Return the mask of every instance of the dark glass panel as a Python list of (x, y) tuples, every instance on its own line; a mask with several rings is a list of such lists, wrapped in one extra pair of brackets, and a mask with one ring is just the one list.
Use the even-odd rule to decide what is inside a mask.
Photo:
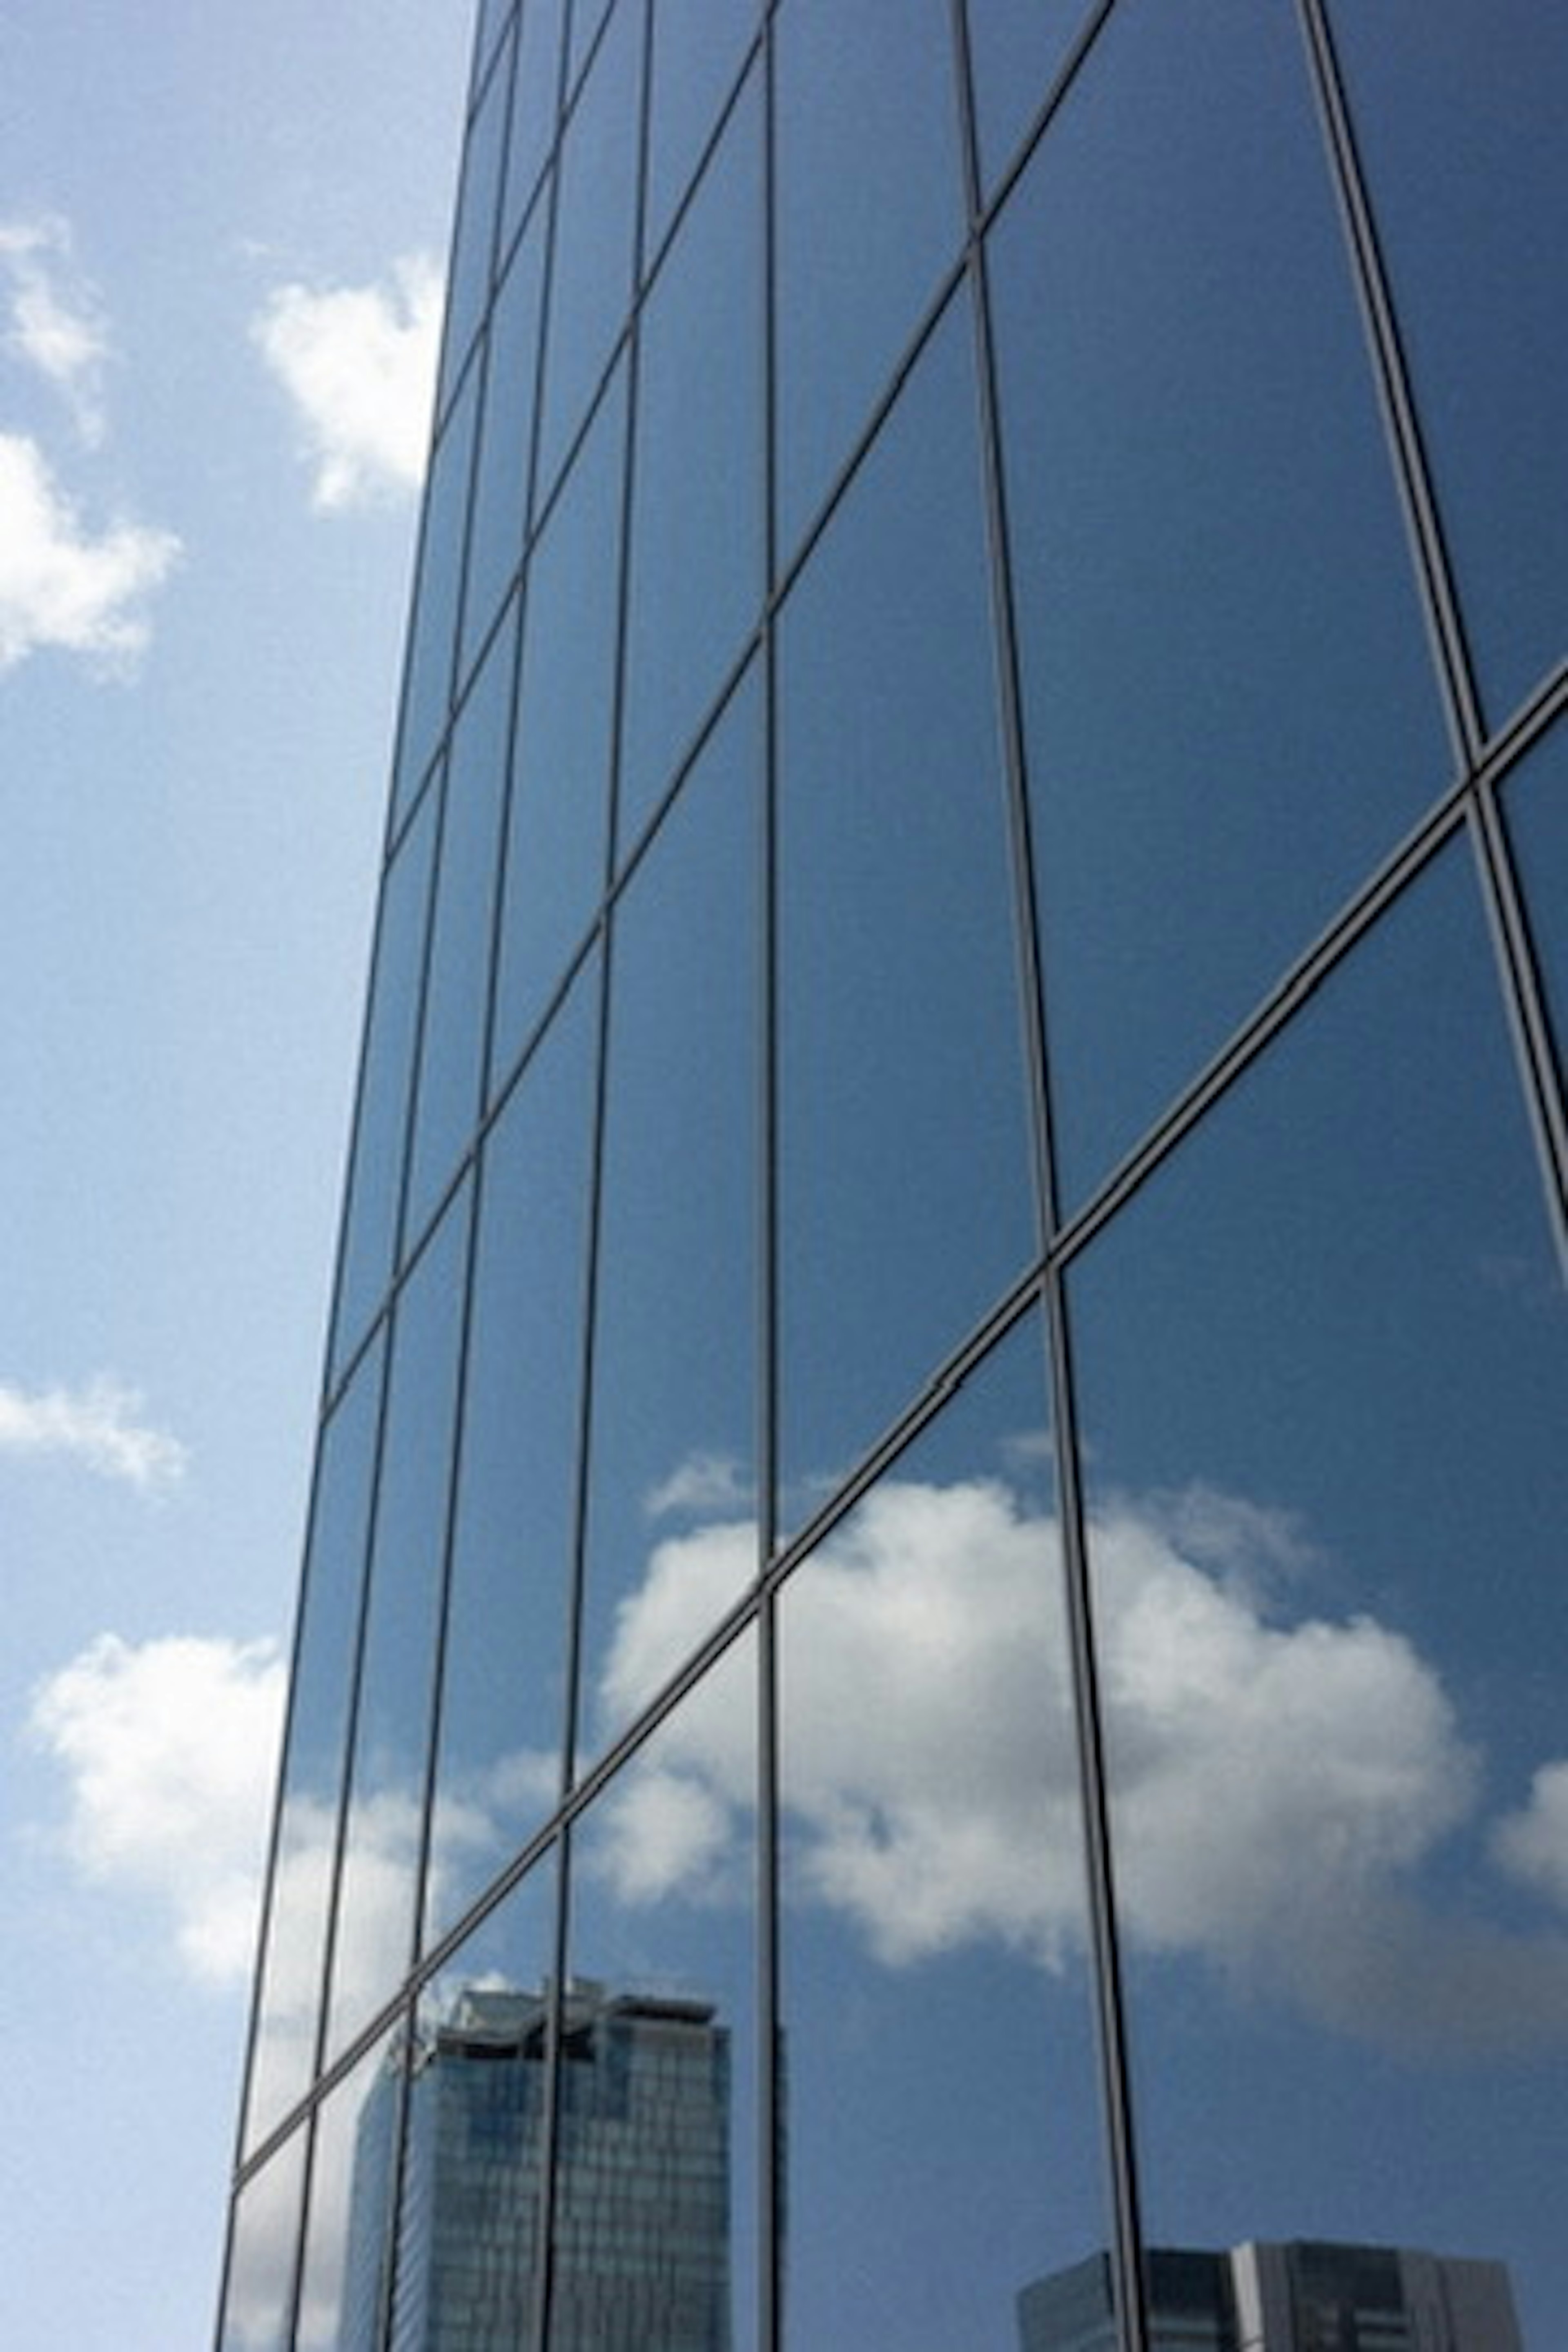
[(923, 1436), (786, 1582), (779, 1602), (785, 2181), (784, 2310), (788, 2347), (895, 2344), (910, 2352), (1016, 2352), (1018, 2291), (1107, 2242), (1101, 2146), (1095, 2089), (1080, 1801), (1058, 1535), (1043, 1393), (1043, 1334), (1032, 1318), (1008, 1338)]
[(446, 770), (405, 1223), (405, 1244), (416, 1238), (470, 1139), (479, 1112), (484, 1066), (502, 811), (505, 802), (517, 635), (515, 609), (495, 636), (456, 721)]
[(1206, 2245), (1309, 2236), (1507, 2259), (1531, 2345), (1551, 2342), (1568, 2284), (1561, 2231), (1544, 2222), (1538, 2184), (1562, 2167), (1568, 2098), (1568, 1870), (1562, 1695), (1568, 1622), (1561, 1531), (1568, 1517), (1568, 1322), (1468, 847), (1461, 839), (1394, 909), (1074, 1267), (1071, 1286), (1098, 1646), (1112, 1782), (1112, 1827), (1149, 2235), (1160, 2244)]
[(503, 201), (502, 251), (508, 249), (531, 203), (557, 127), (563, 0), (529, 0), (522, 15), (513, 100), (513, 112)]
[(1564, 207), (1563, 128), (1568, 110), (1568, 16), (1536, 0), (1452, 0), (1437, 10), (1416, 0), (1388, 0), (1388, 5), (1331, 7), (1332, 21), (1445, 526), (1458, 567), (1460, 599), (1492, 721), (1498, 723), (1568, 647), (1568, 346), (1563, 334), (1559, 252)]
[(1288, 10), (1170, 7), (1155, 3), (1115, 12), (998, 224), (991, 247), (1054, 1108), (1068, 1192), (1079, 1197), (1213, 1053), (1447, 779), (1451, 766), (1298, 31)]
[(1568, 1086), (1568, 728), (1561, 722), (1530, 755), (1505, 787), (1503, 804), (1522, 877), (1531, 934), (1554, 1026), (1559, 1085)]
[[(693, 1508), (753, 1514), (755, 1392), (760, 810), (760, 711), (752, 679), (746, 680), (617, 906), (614, 930), (595, 1348), (584, 1631), (585, 1740), (595, 1748), (622, 1725), (602, 1675), (628, 1591)], [(739, 1591), (755, 1566), (737, 1570)]]
[[(574, 1825), (570, 1849), (572, 1934), (562, 2073), (561, 2164), (556, 2194), (552, 2347), (634, 2342), (710, 2352), (743, 2352), (756, 2341), (756, 1963), (757, 1643), (749, 1633), (733, 1643)], [(665, 1541), (624, 1603), (601, 1676), (614, 1713), (635, 1715), (705, 1634), (714, 1599), (712, 1545), (730, 1544), (742, 1579), (755, 1559), (756, 1529), (711, 1519)]]
[(990, 192), (1030, 125), (1090, 11), (1088, 0), (967, 0), (969, 45), (983, 191)]
[(643, 8), (625, 4), (617, 8), (580, 92), (563, 136), (558, 172), (555, 236), (544, 382), (540, 487), (547, 490), (579, 425), (624, 320), (630, 296), (638, 160)]
[(791, 1516), (892, 1418), (1033, 1255), (1034, 1234), (1004, 792), (997, 739), (968, 314), (960, 307), (942, 323), (782, 614), (780, 641), (781, 1456)]
[(395, 2252), (393, 2223), (404, 2089), (410, 2072), (405, 2043), (406, 2026), (400, 2024), (363, 2057), (316, 2115), (310, 2166), (310, 2205), (296, 2333), (289, 2340), (289, 2352), (379, 2352), (390, 2301)]
[(756, 619), (763, 589), (763, 417), (762, 124), (760, 97), (754, 85), (739, 103), (645, 308), (639, 344), (628, 631), (618, 831), (623, 846), (633, 840)]
[(758, 23), (758, 0), (663, 0), (652, 17), (647, 211), (645, 253), (654, 255), (688, 186)]
[(386, 1410), (353, 1731), (353, 1754), (333, 1928), (328, 2052), (335, 2053), (382, 2002), (391, 1999), (412, 1958), (425, 1811), (433, 1685), (439, 1625), (468, 1231), (469, 1187), (464, 1186), (405, 1283), (394, 1317)]
[(890, 370), (960, 248), (964, 226), (948, 5), (940, 0), (791, 0), (775, 18), (780, 543), (787, 554), (860, 432)]
[(468, 353), (489, 293), (497, 233), (497, 218), (509, 107), (512, 29), (510, 26), (503, 51), (487, 85), (466, 139), (462, 181), (448, 270), (446, 326), (437, 396), (437, 410), (444, 407)]
[(541, 1864), (503, 1900), (425, 1989), (418, 2009), (416, 2060), (408, 2081), (402, 2176), (398, 2196), (399, 2239), (388, 2352), (504, 2351), (535, 2344), (534, 2314), (549, 2076), (546, 1990), (553, 1974), (555, 1887), (553, 1871)]
[(563, 1784), (563, 1649), (569, 1621), (574, 1559), (590, 1148), (599, 1023), (596, 962), (581, 974), (492, 1129), (483, 1156), (443, 1675), (443, 1697), (426, 1906), (426, 1943), (444, 1933), (557, 1800)]
[(476, 368), (468, 376), (435, 446), (426, 484), (416, 593), (405, 658), (402, 711), (393, 785), (392, 825), (400, 825), (426, 772), (448, 718), (456, 651), (456, 635), (473, 453), (479, 372)]
[(378, 1338), (322, 1432), (305, 1569), (246, 2115), (244, 2147), (254, 2148), (310, 2087), (317, 2042), (325, 1958), (325, 1937), (345, 1769), (348, 1721), (368, 1544), (371, 1497), (380, 1418), (384, 1346)]
[(405, 1137), (422, 992), (438, 793), (431, 792), (407, 829), (384, 881), (371, 983), (333, 1320), (331, 1354), (334, 1378), (341, 1371), (381, 1301), (390, 1278), (402, 1198)]
[(625, 419), (624, 370), (600, 409), (534, 550), (527, 580), (512, 790), (509, 820), (492, 1065), (493, 1084), (502, 1083), (560, 982), (599, 904), (605, 880), (615, 684)]
[(465, 669), (495, 618), (496, 609), (521, 562), (526, 525), (536, 378), (540, 291), (545, 223), (541, 213), (517, 251), (498, 291), (487, 340), (483, 425), (477, 463), (472, 527), (464, 595), (463, 664)]
[(307, 2128), (301, 2128), (246, 2186), (236, 2200), (216, 2352), (292, 2352), (290, 2313), (302, 2211)]

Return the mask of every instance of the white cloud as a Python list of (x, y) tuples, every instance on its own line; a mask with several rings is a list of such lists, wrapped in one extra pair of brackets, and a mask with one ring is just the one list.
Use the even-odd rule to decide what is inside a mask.
[(427, 257), (412, 255), (395, 264), (390, 284), (314, 290), (296, 282), (275, 289), (251, 327), (255, 341), (293, 403), (315, 470), (313, 502), (323, 511), (342, 510), (417, 487), (426, 459), (441, 320), (442, 289), (439, 273)]
[(187, 1451), (175, 1438), (147, 1424), (140, 1417), (142, 1401), (139, 1393), (108, 1376), (99, 1376), (78, 1391), (58, 1387), (31, 1394), (15, 1386), (0, 1382), (0, 1453), (65, 1454), (100, 1475), (151, 1491), (174, 1485), (184, 1475)]
[(110, 346), (98, 299), (72, 268), (69, 226), (55, 215), (37, 219), (0, 223), (0, 269), (5, 280), (9, 323), (5, 346), (43, 375), (67, 401), (79, 430), (89, 443), (100, 439), (103, 430), (102, 380)]
[[(1096, 1626), (1113, 1766), (1119, 1896), (1131, 1946), (1147, 1953), (1197, 1958), (1238, 1990), (1289, 2002), (1325, 2022), (1383, 2041), (1468, 2042), (1568, 2034), (1568, 1939), (1474, 1926), (1444, 1913), (1426, 1881), (1447, 1840), (1475, 1820), (1480, 1775), (1437, 1672), (1405, 1636), (1368, 1616), (1335, 1620), (1281, 1611), (1268, 1596), (1311, 1556), (1291, 1525), (1243, 1501), (1196, 1489), (1191, 1496), (1121, 1500), (1095, 1524)], [(1057, 1967), (1082, 1946), (1086, 1920), (1057, 1527), (998, 1480), (926, 1485), (885, 1481), (786, 1587), (780, 1621), (787, 1839), (797, 1895), (838, 1910), (886, 1965), (906, 1965), (967, 1944), (994, 1942)], [(668, 1719), (606, 1820), (599, 1864), (627, 1903), (707, 1895), (754, 1798), (748, 1688), (737, 1675), (703, 1683)], [(750, 1569), (754, 1531), (738, 1523), (662, 1543), (620, 1614), (602, 1695), (616, 1720), (657, 1688), (700, 1639)], [(1538, 1775), (1531, 1809), (1499, 1833), (1501, 1855), (1519, 1874), (1568, 1902), (1568, 1764)]]
[(753, 1489), (736, 1461), (728, 1456), (702, 1454), (691, 1456), (647, 1494), (644, 1506), (650, 1518), (677, 1514), (691, 1514), (711, 1518), (751, 1510), (754, 1504)]
[(37, 1689), (28, 1717), (31, 1735), (64, 1769), (70, 1787), (63, 1844), (70, 1859), (90, 1880), (154, 1900), (171, 1918), (180, 1959), (197, 1979), (216, 1985), (243, 1981), (253, 1960), (260, 1863), (284, 1698), (285, 1669), (277, 1643), (190, 1636), (156, 1639), (136, 1645), (106, 1633)]
[(55, 647), (86, 656), (103, 673), (124, 674), (133, 667), (148, 642), (149, 629), (142, 606), (146, 596), (166, 578), (181, 550), (173, 534), (121, 520), (95, 534), (85, 527), (74, 504), (58, 486), (38, 445), (28, 436), (0, 433), (0, 673), (39, 648)]

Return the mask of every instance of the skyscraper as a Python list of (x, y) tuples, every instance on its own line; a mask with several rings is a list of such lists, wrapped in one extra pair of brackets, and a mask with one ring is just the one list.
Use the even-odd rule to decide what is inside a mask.
[[(1568, 2113), (1568, 1802), (1563, 1069), (1568, 850), (1568, 351), (1557, 284), (1568, 18), (1518, 0), (530, 0), (480, 9), (220, 2326), (222, 2352), (342, 2343), (360, 2113), (384, 2083), (388, 2210), (418, 2179), (413, 2081), (451, 1984), (605, 1985), (712, 2004), (732, 2041), (728, 2230), (737, 2352), (1013, 2347), (1019, 2288), (1105, 2244), (1121, 2345), (1147, 2352), (1143, 2248), (1300, 2240), (1480, 2251), (1507, 2262), (1532, 2352), (1568, 2306), (1568, 2267), (1542, 2204)], [(569, 2247), (552, 2183), (572, 2076), (567, 2019), (545, 2002), (539, 2223), (546, 2344), (563, 2352)]]

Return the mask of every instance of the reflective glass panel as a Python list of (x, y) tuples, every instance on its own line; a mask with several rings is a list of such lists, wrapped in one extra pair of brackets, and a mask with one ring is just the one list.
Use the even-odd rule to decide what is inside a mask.
[(1507, 2261), (1530, 2347), (1552, 2343), (1568, 2287), (1563, 2240), (1538, 2193), (1568, 2149), (1568, 1885), (1562, 1691), (1568, 1628), (1563, 1530), (1568, 1524), (1568, 1322), (1468, 845), (1461, 839), (1391, 912), (1073, 1269), (1071, 1290), (1098, 1647), (1111, 1771), (1113, 1837), (1148, 2232), (1158, 2244), (1207, 2246), (1310, 2237)]
[(393, 789), (392, 826), (401, 824), (438, 743), (448, 713), (456, 651), (456, 635), (477, 415), (479, 370), (468, 373), (435, 446), (426, 483), (423, 529), (405, 660), (402, 710)]
[(1056, 1131), (1068, 1193), (1080, 1197), (1238, 1024), (1451, 772), (1445, 736), (1299, 32), (1287, 9), (1171, 7), (1154, 0), (1114, 12), (1000, 219), (990, 247)]
[(724, 101), (731, 89), (758, 22), (758, 0), (664, 0), (652, 16), (648, 152), (645, 253), (654, 255), (687, 188)]
[(472, 526), (464, 602), (462, 667), (466, 667), (494, 620), (498, 604), (521, 561), (525, 529), (532, 434), (544, 219), (541, 213), (521, 243), (500, 287), (487, 337), (483, 423), (477, 464)]
[(503, 1082), (558, 986), (599, 904), (605, 880), (615, 687), (625, 419), (624, 370), (600, 408), (533, 552), (527, 583), (492, 1053), (493, 1083)]
[(489, 291), (510, 96), (511, 31), (510, 26), (504, 49), (485, 89), (467, 136), (456, 226), (448, 269), (447, 321), (437, 401), (443, 407), (463, 364)]
[(301, 2127), (244, 2189), (236, 2200), (216, 2352), (291, 2352), (290, 2311), (302, 2207), (308, 2127)]
[(497, 894), (501, 819), (505, 803), (517, 635), (515, 610), (498, 632), (455, 722), (445, 773), (405, 1223), (405, 1246), (417, 1237), (470, 1139), (479, 1109)]
[(782, 612), (780, 641), (780, 1266), (782, 1457), (788, 1514), (799, 1516), (813, 1481), (839, 1469), (891, 1419), (1032, 1256), (1034, 1235), (1005, 802), (996, 730), (968, 311), (960, 306), (944, 320)]
[(426, 1910), (426, 1943), (444, 1932), (555, 1801), (563, 1786), (563, 1658), (574, 1565), (591, 1140), (599, 1021), (596, 962), (581, 974), (491, 1130), (483, 1156), (443, 1672), (443, 1691)]
[(384, 877), (371, 983), (334, 1310), (331, 1354), (334, 1378), (342, 1369), (383, 1297), (391, 1275), (402, 1197), (405, 1134), (421, 1002), (438, 793), (428, 793), (400, 844)]
[(1415, 0), (1332, 7), (1331, 12), (1444, 523), (1458, 569), (1461, 604), (1492, 722), (1498, 723), (1568, 648), (1568, 375), (1558, 257), (1565, 200), (1563, 126), (1568, 109), (1568, 16), (1529, 0), (1448, 0), (1436, 10)]
[(1025, 2285), (1105, 2243), (1102, 2160), (1094, 2079), (1080, 1810), (1058, 1526), (1044, 1412), (1042, 1334), (1031, 1317), (784, 1587), (779, 1610), (785, 2148), (784, 2341), (791, 2349), (895, 2344), (905, 2352), (1018, 2352), (1016, 2298)]
[(989, 192), (1031, 123), (1090, 11), (1088, 0), (966, 0), (969, 46), (983, 190)]
[(555, 236), (543, 397), (540, 487), (547, 489), (574, 434), (622, 326), (630, 296), (638, 153), (643, 7), (624, 4), (616, 8), (579, 94), (563, 136), (558, 170)]
[(1531, 933), (1554, 1025), (1559, 1084), (1568, 1086), (1568, 730), (1561, 722), (1530, 755), (1506, 786), (1503, 805), (1523, 878)]
[[(752, 680), (745, 681), (616, 907), (614, 932), (590, 1446), (584, 1630), (585, 1739), (595, 1748), (622, 1722), (603, 1672), (628, 1593), (694, 1511), (745, 1519), (753, 1513), (755, 1393), (760, 814), (760, 709)], [(736, 1570), (741, 1591), (755, 1563)]]
[(532, 198), (556, 129), (563, 0), (528, 0), (522, 13), (503, 205), (502, 249), (509, 247)]
[(622, 847), (633, 841), (756, 620), (763, 587), (763, 282), (761, 103), (755, 81), (739, 103), (644, 309), (639, 345), (630, 561), (631, 570), (618, 828)]
[(463, 1187), (405, 1283), (394, 1317), (386, 1412), (353, 1730), (353, 1756), (334, 1922), (328, 2048), (332, 2053), (393, 1993), (412, 1958), (429, 1748), (432, 1691), (439, 1624), (471, 1186)]
[(368, 1544), (372, 1488), (380, 1417), (384, 1346), (378, 1338), (321, 1433), (304, 1580), (246, 2115), (244, 2147), (253, 2149), (310, 2086), (317, 2039), (325, 1957), (325, 1937), (346, 1759), (348, 1721)]
[(310, 2180), (310, 2206), (296, 2332), (289, 2340), (289, 2352), (380, 2352), (390, 2300), (394, 2251), (391, 2220), (395, 2209), (397, 2158), (404, 2088), (409, 2074), (404, 2025), (400, 2025), (367, 2053), (319, 2111), (315, 2122)]
[(789, 0), (775, 18), (777, 210), (778, 502), (781, 550), (787, 553), (847, 457), (889, 372), (960, 248), (964, 225), (947, 0)]
[[(570, 1850), (572, 1931), (563, 2053), (560, 2158), (555, 2213), (552, 2352), (619, 2342), (689, 2352), (742, 2352), (755, 2341), (755, 1867), (757, 1659), (754, 1637), (733, 1643), (574, 1826)], [(624, 1606), (603, 1672), (618, 1712), (636, 1713), (701, 1638), (713, 1597), (712, 1544), (731, 1544), (742, 1577), (755, 1554), (756, 1530), (711, 1517), (663, 1545)]]

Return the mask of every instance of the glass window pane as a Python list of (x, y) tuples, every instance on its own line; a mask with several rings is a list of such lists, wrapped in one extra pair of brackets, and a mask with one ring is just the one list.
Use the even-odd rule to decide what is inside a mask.
[(1115, 11), (997, 226), (991, 250), (1056, 1130), (1068, 1192), (1079, 1198), (1215, 1050), (1448, 778), (1451, 766), (1298, 28), (1289, 10), (1151, 6)]
[(607, 856), (622, 488), (625, 457), (624, 370), (598, 413), (531, 556), (526, 587), (512, 789), (508, 820), (491, 1085), (503, 1083), (578, 950), (604, 893)]
[(760, 814), (760, 709), (753, 680), (746, 680), (616, 908), (600, 1222), (583, 1646), (590, 1693), (583, 1736), (595, 1748), (623, 1723), (600, 1676), (629, 1583), (664, 1533), (721, 1496), (731, 1512), (751, 1515), (754, 1485)]
[(236, 2200), (216, 2352), (291, 2352), (290, 2308), (302, 2212), (307, 2128), (300, 2128), (249, 2182)]
[(563, 0), (528, 0), (522, 14), (503, 204), (502, 252), (509, 248), (531, 201), (557, 126)]
[(1506, 2260), (1530, 2345), (1552, 2341), (1568, 2284), (1561, 2231), (1546, 2220), (1538, 2185), (1562, 2163), (1568, 2098), (1568, 1934), (1564, 1933), (1563, 1675), (1568, 1633), (1562, 1531), (1568, 1519), (1568, 1323), (1468, 845), (1460, 840), (1392, 911), (1074, 1268), (1071, 1286), (1099, 1653), (1112, 1781), (1112, 1830), (1133, 2048), (1146, 2226), (1156, 2243), (1201, 2247), (1310, 2237)]
[(947, 0), (790, 0), (775, 18), (780, 543), (787, 554), (864, 427), (876, 397), (961, 247), (964, 225)]
[(391, 1999), (412, 1959), (427, 1771), (434, 1664), (438, 1636), (471, 1187), (464, 1186), (407, 1278), (394, 1314), (387, 1403), (353, 1727), (353, 1755), (333, 1929), (328, 2053), (336, 2053), (381, 2002)]
[(322, 1432), (305, 1570), (246, 2114), (244, 2147), (253, 2149), (309, 2089), (316, 2048), (325, 1960), (325, 1936), (345, 1769), (349, 1709), (368, 1545), (371, 1496), (381, 1409), (383, 1344), (378, 1338)]
[(563, 1784), (563, 1657), (574, 1567), (590, 1153), (599, 1021), (596, 963), (581, 975), (493, 1127), (484, 1150), (443, 1671), (443, 1695), (426, 1910), (426, 1943), (444, 1933), (558, 1799)]
[(1554, 1026), (1559, 1084), (1568, 1087), (1568, 729), (1560, 723), (1526, 759), (1505, 789), (1504, 804), (1510, 836), (1521, 868), (1532, 938)]
[(1458, 567), (1460, 599), (1491, 719), (1499, 723), (1568, 647), (1568, 349), (1563, 338), (1558, 229), (1563, 214), (1563, 125), (1568, 108), (1568, 16), (1529, 0), (1450, 0), (1439, 10), (1415, 0), (1334, 7), (1331, 15), (1446, 530)]
[(339, 1375), (382, 1300), (391, 1276), (402, 1196), (405, 1133), (418, 1030), (438, 793), (428, 793), (399, 845), (384, 883), (368, 1006), (333, 1319), (332, 1376)]
[(1058, 1536), (1043, 1403), (1043, 1334), (1031, 1318), (969, 1381), (948, 1410), (784, 1586), (779, 1610), (784, 2015), (787, 2153), (784, 2306), (789, 2347), (893, 2343), (915, 2352), (1017, 2352), (1019, 2291), (1106, 2241), (1103, 2163), (1095, 2089), (1080, 1807)]
[(739, 103), (645, 308), (639, 342), (629, 612), (618, 830), (623, 846), (633, 842), (758, 616), (763, 587), (762, 114), (755, 83)]
[(402, 2024), (368, 2053), (316, 2115), (310, 2168), (310, 2209), (298, 2320), (289, 2352), (379, 2352), (390, 2299), (392, 2246), (388, 2225), (395, 2187), (403, 2088), (409, 2073)]
[(462, 181), (448, 271), (447, 323), (437, 396), (437, 406), (444, 406), (467, 355), (489, 295), (497, 230), (497, 213), (510, 96), (511, 31), (509, 27), (505, 47), (487, 85), (467, 140)]
[(448, 717), (456, 650), (456, 634), (477, 415), (479, 370), (469, 373), (440, 434), (430, 460), (414, 604), (405, 658), (401, 719), (393, 787), (391, 821), (394, 831), (403, 821), (437, 749)]
[(623, 5), (616, 8), (565, 129), (558, 168), (554, 260), (552, 274), (539, 482), (542, 491), (552, 483), (622, 327), (630, 298), (638, 155), (643, 7)]
[(525, 530), (532, 433), (543, 228), (541, 214), (521, 245), (498, 291), (487, 341), (483, 425), (477, 464), (472, 525), (464, 601), (462, 667), (466, 668), (495, 619), (497, 608), (521, 562)]
[(938, 1363), (1030, 1261), (1035, 1244), (1005, 801), (998, 748), (968, 316), (960, 307), (943, 323), (783, 610), (780, 640), (781, 1446), (788, 1513), (799, 1514), (814, 1481), (844, 1466), (910, 1401)]
[(758, 0), (664, 0), (652, 17), (649, 111), (650, 117), (645, 252), (656, 253), (734, 82), (759, 19)]
[[(750, 1634), (734, 1643), (575, 1825), (570, 1852), (572, 1937), (562, 2076), (563, 2120), (554, 2211), (553, 2352), (619, 2342), (689, 2352), (742, 2352), (756, 2341), (755, 1900), (757, 1653)], [(708, 1551), (716, 1537), (754, 1560), (757, 1534), (711, 1522), (657, 1549), (624, 1604), (604, 1674), (618, 1708), (635, 1713), (704, 1635), (712, 1591)]]
[(495, 637), (456, 722), (445, 775), (405, 1225), (405, 1245), (418, 1235), (471, 1139), (479, 1113), (484, 1061), (501, 819), (505, 801), (517, 635), (515, 611)]
[(969, 47), (984, 191), (992, 190), (1047, 96), (1051, 83), (1090, 12), (1086, 0), (967, 0)]

